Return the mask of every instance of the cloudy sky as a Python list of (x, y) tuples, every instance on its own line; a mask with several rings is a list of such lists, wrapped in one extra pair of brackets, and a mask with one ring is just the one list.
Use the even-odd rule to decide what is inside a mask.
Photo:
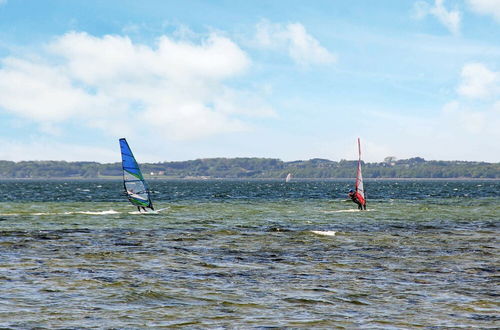
[(500, 0), (494, 0), (329, 0), (177, 1), (171, 0), (42, 1), (0, 0), (0, 160), (82, 160), (106, 162), (119, 162), (118, 138), (126, 137), (140, 163), (214, 157), (269, 157), (290, 160), (321, 158), (335, 160), (356, 158), (356, 138), (361, 136), (365, 161), (381, 161), (387, 156), (406, 158), (419, 156), (427, 159), (500, 161)]

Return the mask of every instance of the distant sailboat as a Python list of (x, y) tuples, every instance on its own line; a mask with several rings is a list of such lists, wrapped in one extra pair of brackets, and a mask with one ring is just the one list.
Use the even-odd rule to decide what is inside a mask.
[(365, 209), (366, 211), (366, 201), (363, 181), (361, 163), (361, 153), (360, 140), (358, 137), (358, 151), (359, 155), (357, 169), (355, 185), (355, 190), (349, 193), (349, 197), (357, 204), (359, 209)]
[(292, 174), (291, 173), (287, 173), (289, 174), (286, 176), (285, 182), (290, 182), (292, 178)]
[(125, 138), (119, 139), (121, 151), (123, 175), (123, 181), (126, 195), (131, 203), (137, 207), (140, 212), (141, 207), (145, 211), (147, 207), (154, 211), (154, 208), (151, 199), (149, 190), (137, 163), (129, 146)]

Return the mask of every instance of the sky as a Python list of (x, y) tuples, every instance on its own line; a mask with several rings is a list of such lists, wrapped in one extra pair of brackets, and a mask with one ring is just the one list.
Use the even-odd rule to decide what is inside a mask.
[(363, 160), (378, 163), (388, 156), (404, 159), (414, 157), (436, 160), (500, 161), (500, 0), (324, 0), (307, 1), (285, 0), (217, 0), (207, 1), (141, 0), (72, 0), (0, 0), (0, 160), (50, 160), (119, 162), (118, 138), (126, 137), (139, 162), (175, 161), (216, 157), (269, 157), (287, 161), (320, 158), (336, 160), (357, 158), (357, 137), (361, 138)]

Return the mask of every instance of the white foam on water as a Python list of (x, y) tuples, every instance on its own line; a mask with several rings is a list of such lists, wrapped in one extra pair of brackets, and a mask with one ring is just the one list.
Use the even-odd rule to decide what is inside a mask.
[(132, 215), (135, 214), (147, 214), (139, 211), (129, 211), (131, 212), (127, 212), (127, 213)]
[(318, 235), (329, 236), (335, 236), (336, 232), (337, 231), (310, 231), (313, 233)]
[(103, 211), (79, 211), (57, 212), (46, 212), (24, 213), (4, 213), (0, 214), (0, 216), (9, 216), (30, 215), (36, 216), (55, 215), (68, 215), (77, 214), (98, 215), (120, 214), (120, 212), (110, 209), (111, 210)]
[(367, 212), (374, 211), (374, 209), (358, 210), (360, 209), (346, 209), (344, 210), (326, 210), (322, 212), (325, 213), (350, 213), (363, 212)]
[(104, 211), (82, 211), (66, 212), (62, 213), (65, 214), (80, 214), (97, 215), (102, 215), (115, 214), (119, 214), (120, 212), (115, 211), (111, 209), (110, 210)]
[(356, 209), (347, 209), (343, 210), (337, 210), (323, 211), (323, 213), (345, 213), (360, 212), (360, 210)]
[(167, 208), (163, 208), (155, 210), (139, 211), (133, 211), (127, 213), (132, 215), (140, 214), (145, 215), (158, 214), (163, 211), (168, 209), (171, 207), (165, 207)]
[(149, 215), (158, 214), (158, 212), (156, 211), (132, 211), (128, 212), (128, 214), (133, 215)]

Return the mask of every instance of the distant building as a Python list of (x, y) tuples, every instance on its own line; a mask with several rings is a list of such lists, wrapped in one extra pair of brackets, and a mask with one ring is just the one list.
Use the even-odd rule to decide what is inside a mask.
[(396, 162), (397, 158), (393, 156), (389, 156), (384, 158), (384, 163), (385, 163), (391, 166), (395, 166), (396, 164)]

